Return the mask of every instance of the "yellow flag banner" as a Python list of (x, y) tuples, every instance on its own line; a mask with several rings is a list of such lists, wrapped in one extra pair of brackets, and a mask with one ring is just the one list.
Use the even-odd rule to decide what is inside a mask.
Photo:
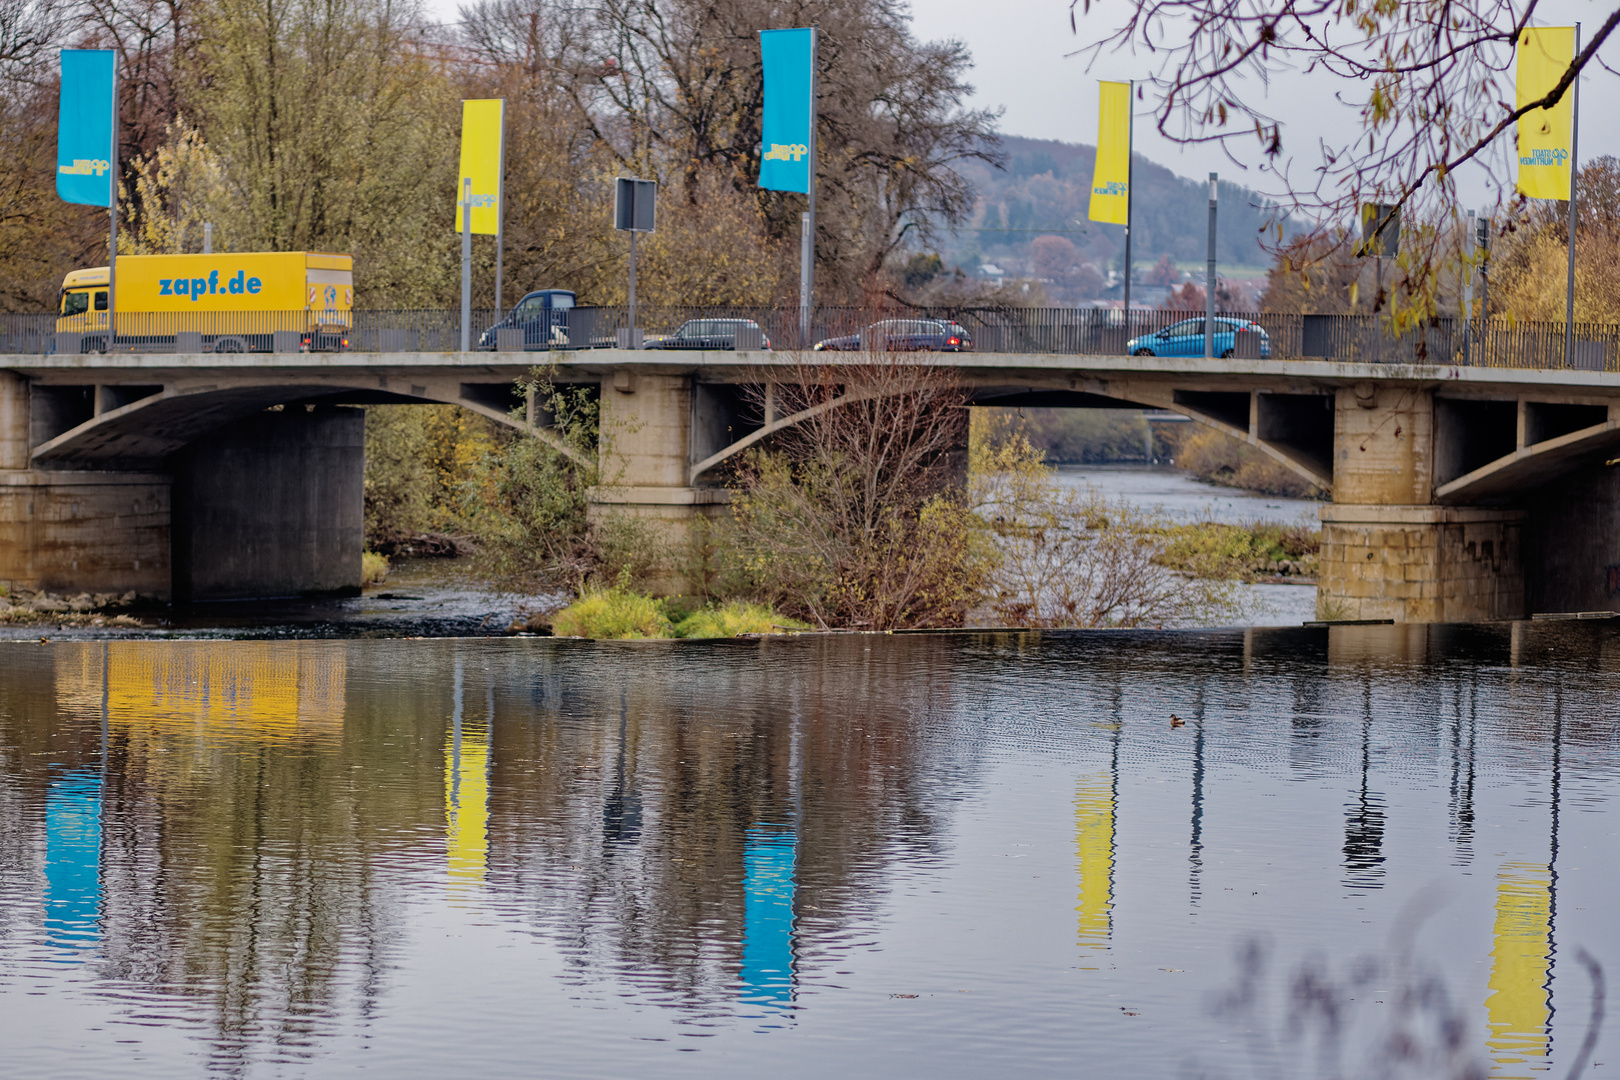
[(1099, 83), (1100, 99), (1099, 131), (1089, 212), (1089, 218), (1094, 221), (1123, 225), (1128, 225), (1131, 139), (1131, 89), (1129, 83), (1103, 81)]
[(504, 99), (463, 100), (463, 121), (460, 168), (455, 194), (456, 209), (455, 229), (458, 234), (462, 229), (462, 202), (466, 179), (471, 178), (471, 233), (495, 236), (499, 231), (500, 206), (503, 195)]
[[(1530, 198), (1568, 199), (1571, 186), (1570, 154), (1573, 130), (1573, 87), (1564, 93), (1557, 105), (1549, 109), (1536, 109), (1522, 116), (1518, 123), (1518, 169), (1517, 190)], [(1530, 28), (1521, 32), (1517, 46), (1517, 104), (1520, 108), (1545, 96), (1565, 73), (1574, 58), (1575, 32), (1573, 27)]]

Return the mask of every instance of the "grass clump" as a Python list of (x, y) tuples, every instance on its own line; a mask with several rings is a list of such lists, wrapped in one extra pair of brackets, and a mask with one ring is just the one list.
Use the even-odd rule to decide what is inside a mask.
[(390, 567), (387, 557), (379, 553), (364, 550), (361, 557), (362, 563), (362, 587), (381, 583), (386, 577)]
[(675, 632), (662, 603), (648, 596), (632, 591), (622, 574), (620, 582), (609, 588), (587, 586), (575, 602), (556, 614), (552, 622), (554, 635), (604, 639), (649, 639), (674, 637)]
[(811, 628), (807, 624), (781, 616), (768, 606), (750, 602), (734, 600), (721, 605), (697, 609), (675, 624), (674, 634), (682, 638), (727, 638), (745, 634), (770, 634), (788, 630), (806, 630)]

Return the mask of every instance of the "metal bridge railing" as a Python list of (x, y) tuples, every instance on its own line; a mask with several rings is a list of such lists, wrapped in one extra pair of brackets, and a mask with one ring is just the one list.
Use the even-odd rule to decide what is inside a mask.
[[(904, 344), (902, 336), (876, 324), (948, 319), (965, 329), (975, 352), (1124, 355), (1129, 341), (1162, 354), (1167, 348), (1143, 339), (1179, 324), (1200, 321), (1201, 313), (1173, 311), (973, 306), (922, 308), (822, 307), (815, 310), (810, 327), (800, 327), (799, 309), (759, 306), (643, 306), (638, 309), (639, 327), (631, 328), (627, 308), (611, 306), (548, 311), (526, 319), (482, 309), (471, 314), (473, 347), (503, 352), (546, 352), (622, 346), (632, 342), (631, 330), (640, 329), (644, 344), (671, 348), (681, 328), (715, 331), (696, 337), (697, 347), (799, 349), (840, 338), (861, 350)], [(109, 339), (104, 325), (49, 314), (0, 314), (0, 354), (31, 355), (112, 351), (146, 353), (317, 352), (450, 352), (460, 347), (460, 312), (453, 309), (335, 311), (119, 313), (117, 335)], [(1416, 330), (1390, 336), (1383, 318), (1367, 315), (1313, 315), (1224, 312), (1217, 315), (1259, 325), (1265, 335), (1239, 334), (1229, 347), (1235, 356), (1518, 368), (1620, 371), (1620, 324), (1577, 323), (1573, 356), (1566, 366), (1563, 323), (1441, 318)]]

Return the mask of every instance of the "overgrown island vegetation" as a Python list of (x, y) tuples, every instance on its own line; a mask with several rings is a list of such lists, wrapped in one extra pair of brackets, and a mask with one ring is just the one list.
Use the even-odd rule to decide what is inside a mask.
[[(657, 524), (589, 504), (589, 489), (605, 478), (544, 442), (452, 406), (375, 406), (367, 414), (366, 528), (369, 544), (384, 554), (464, 554), (487, 581), (536, 600), (527, 629), (590, 637), (708, 637), (802, 629), (880, 630), (977, 625), (1051, 627), (1169, 627), (1239, 620), (1252, 600), (1241, 583), (1281, 574), (1308, 577), (1315, 573), (1317, 536), (1310, 526), (1188, 524), (1060, 482), (1032, 441), (1029, 422), (1006, 410), (969, 410), (965, 391), (937, 370), (889, 359), (838, 372), (838, 383), (804, 370), (791, 405), (802, 409), (840, 393), (852, 399), (775, 435), (739, 459), (722, 478), (731, 501), (678, 538)], [(532, 385), (559, 436), (585, 460), (612, 462), (612, 445), (602, 446), (595, 398), (579, 386), (555, 386), (537, 369)]]

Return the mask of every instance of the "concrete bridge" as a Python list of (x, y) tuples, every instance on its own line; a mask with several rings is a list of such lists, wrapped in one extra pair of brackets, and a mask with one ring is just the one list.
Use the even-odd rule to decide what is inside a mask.
[[(714, 467), (796, 416), (749, 417), (742, 387), (800, 377), (799, 357), (784, 353), (602, 350), (551, 353), (137, 354), (0, 357), (0, 581), (19, 588), (138, 592), (187, 600), (357, 590), (362, 537), (363, 415), (347, 406), (380, 403), (454, 403), (542, 438), (553, 438), (531, 406), (525, 415), (513, 384), (538, 364), (556, 363), (558, 381), (600, 386), (603, 430), (615, 433), (592, 501), (677, 528), (725, 502)], [(954, 368), (979, 404), (1167, 408), (1240, 438), (1334, 494), (1324, 507), (1319, 609), (1323, 618), (1424, 622), (1518, 618), (1533, 612), (1611, 609), (1620, 594), (1620, 476), (1609, 464), (1620, 452), (1620, 373), (1276, 360), (969, 353), (927, 355), (926, 362)]]

